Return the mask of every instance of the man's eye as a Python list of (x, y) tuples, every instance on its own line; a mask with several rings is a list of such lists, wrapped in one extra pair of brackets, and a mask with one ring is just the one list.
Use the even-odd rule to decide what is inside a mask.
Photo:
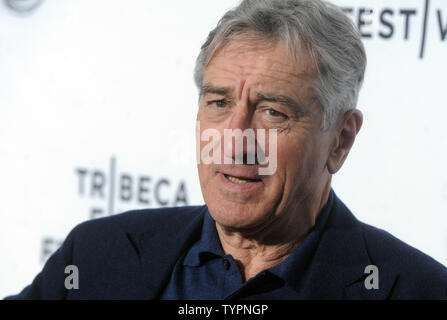
[(280, 118), (286, 118), (288, 117), (284, 114), (273, 109), (267, 109), (266, 112), (268, 115), (276, 118), (282, 117)]
[(214, 104), (215, 106), (219, 108), (223, 108), (227, 107), (227, 103), (228, 104), (226, 100), (223, 99), (221, 100), (212, 101), (210, 104)]

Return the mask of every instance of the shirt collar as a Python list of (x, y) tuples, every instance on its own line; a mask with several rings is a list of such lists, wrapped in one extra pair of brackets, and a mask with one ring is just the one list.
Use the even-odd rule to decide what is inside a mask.
[[(295, 284), (301, 272), (307, 264), (317, 246), (319, 240), (333, 205), (334, 199), (334, 193), (331, 188), (329, 195), (328, 201), (320, 213), (313, 228), (309, 232), (300, 245), (281, 263), (267, 270), (271, 273), (283, 279), (286, 283)], [(211, 259), (224, 256), (224, 253), (216, 229), (215, 223), (208, 210), (204, 218), (200, 240), (193, 245), (186, 255), (183, 264), (186, 266), (198, 267)]]
[(188, 252), (183, 262), (184, 265), (196, 267), (215, 257), (225, 256), (218, 236), (216, 227), (214, 219), (210, 215), (209, 211), (207, 211), (204, 218), (200, 240), (194, 244)]
[(317, 247), (320, 239), (333, 206), (335, 194), (331, 188), (329, 195), (328, 200), (318, 216), (315, 224), (304, 239), (292, 253), (283, 261), (279, 264), (268, 269), (268, 271), (281, 278), (288, 284), (295, 286), (304, 271)]

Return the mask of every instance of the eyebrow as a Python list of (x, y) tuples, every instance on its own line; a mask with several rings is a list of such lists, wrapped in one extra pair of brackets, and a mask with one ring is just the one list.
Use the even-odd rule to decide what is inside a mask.
[(308, 112), (307, 108), (305, 108), (303, 104), (299, 103), (294, 99), (287, 96), (282, 95), (266, 94), (258, 93), (256, 94), (257, 98), (257, 103), (264, 101), (278, 103), (290, 109), (297, 118), (300, 117), (304, 116), (308, 114)]
[[(293, 115), (297, 118), (307, 115), (308, 111), (302, 103), (298, 103), (295, 99), (282, 95), (269, 94), (261, 93), (256, 93), (256, 98), (255, 105), (262, 101), (266, 101), (271, 102), (278, 103), (286, 107), (292, 111)], [(224, 96), (234, 96), (234, 88), (228, 87), (220, 87), (209, 84), (204, 84), (201, 88), (200, 93), (200, 97), (207, 94), (216, 94)]]
[(217, 87), (210, 84), (206, 84), (202, 86), (200, 92), (200, 96), (202, 96), (206, 94), (215, 94), (228, 96), (234, 94), (234, 89), (229, 87)]

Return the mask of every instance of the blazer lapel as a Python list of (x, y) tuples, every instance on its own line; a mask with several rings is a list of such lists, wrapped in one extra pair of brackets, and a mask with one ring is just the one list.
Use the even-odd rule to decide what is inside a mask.
[(204, 214), (207, 210), (206, 206), (195, 208), (190, 212), (179, 212), (180, 209), (165, 213), (174, 216), (167, 217), (162, 213), (155, 217), (149, 231), (136, 235), (128, 234), (128, 238), (132, 243), (138, 256), (140, 264), (141, 284), (140, 282), (141, 294), (141, 299), (157, 299), (161, 295), (162, 291), (169, 280), (171, 273), (177, 261), (194, 242), (197, 241), (200, 235)]
[(301, 287), (296, 289), (302, 292), (303, 298), (316, 299), (383, 299), (387, 298), (397, 278), (391, 270), (381, 270), (379, 265), (379, 289), (366, 289), (365, 280), (368, 275), (364, 273), (367, 265), (374, 265), (367, 248), (363, 234), (362, 225), (352, 214), (339, 198), (335, 195), (334, 204), (313, 259)]

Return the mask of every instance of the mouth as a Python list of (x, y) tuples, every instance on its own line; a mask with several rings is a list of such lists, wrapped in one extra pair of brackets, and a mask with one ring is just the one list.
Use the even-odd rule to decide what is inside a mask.
[(262, 180), (258, 179), (253, 179), (238, 177), (232, 176), (227, 174), (223, 174), (225, 178), (233, 183), (238, 184), (244, 184), (256, 182), (260, 182)]
[(265, 186), (265, 182), (255, 174), (252, 175), (247, 172), (244, 173), (242, 172), (237, 173), (235, 172), (231, 174), (227, 171), (228, 172), (220, 172), (218, 173), (220, 184), (221, 191), (225, 194), (230, 197), (250, 197), (260, 192), (264, 192), (262, 190)]

